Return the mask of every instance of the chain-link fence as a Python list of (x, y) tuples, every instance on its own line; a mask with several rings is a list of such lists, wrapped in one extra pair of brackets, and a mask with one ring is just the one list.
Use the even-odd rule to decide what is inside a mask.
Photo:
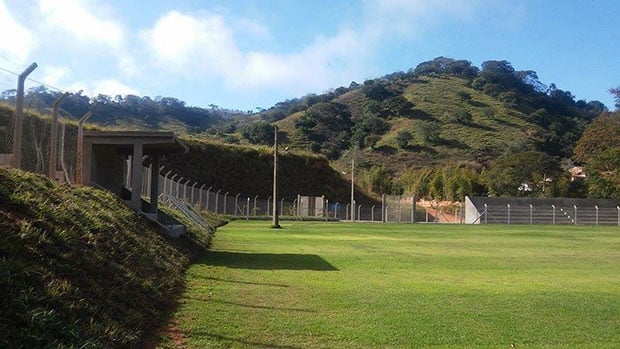
[(558, 198), (554, 199), (514, 198), (493, 198), (469, 197), (466, 199), (467, 213), (466, 222), (474, 224), (538, 224), (561, 225), (615, 225), (620, 226), (620, 201), (610, 199), (576, 199)]
[[(77, 125), (64, 118), (60, 117), (56, 127), (56, 135), (55, 166), (50, 164), (52, 151), (52, 130), (53, 124), (51, 119), (26, 112), (23, 117), (22, 138), (20, 152), (21, 157), (20, 168), (30, 172), (45, 174), (61, 182), (75, 183), (77, 159)], [(8, 108), (3, 108), (0, 116), (0, 162), (7, 165), (12, 164), (14, 141), (13, 128), (14, 114), (8, 111)]]

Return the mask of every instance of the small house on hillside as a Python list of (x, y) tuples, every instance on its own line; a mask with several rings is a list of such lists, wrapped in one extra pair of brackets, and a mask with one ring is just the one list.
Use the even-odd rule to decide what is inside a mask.
[(587, 178), (587, 175), (583, 166), (574, 166), (569, 169), (569, 172), (571, 176), (571, 181), (579, 180), (583, 180)]

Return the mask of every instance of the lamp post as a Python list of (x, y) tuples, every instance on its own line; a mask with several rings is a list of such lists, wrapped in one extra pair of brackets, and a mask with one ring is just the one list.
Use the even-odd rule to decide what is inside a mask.
[(352, 154), (351, 169), (351, 208), (351, 221), (355, 223), (355, 210), (354, 189), (354, 180), (355, 160), (355, 153), (353, 150)]
[(278, 191), (277, 190), (277, 174), (278, 152), (278, 127), (274, 125), (274, 151), (273, 174), (273, 211), (272, 224), (272, 228), (281, 228), (279, 221), (279, 214), (277, 206)]

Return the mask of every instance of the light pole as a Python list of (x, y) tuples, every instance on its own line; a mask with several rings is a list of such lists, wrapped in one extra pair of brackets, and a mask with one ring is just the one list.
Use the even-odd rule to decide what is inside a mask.
[(273, 211), (272, 224), (272, 228), (281, 228), (279, 221), (279, 214), (277, 204), (278, 193), (277, 188), (277, 173), (278, 151), (278, 127), (274, 125), (274, 151), (273, 174)]
[(355, 151), (352, 152), (351, 171), (351, 221), (355, 223), (355, 209), (354, 190), (354, 183), (355, 159)]

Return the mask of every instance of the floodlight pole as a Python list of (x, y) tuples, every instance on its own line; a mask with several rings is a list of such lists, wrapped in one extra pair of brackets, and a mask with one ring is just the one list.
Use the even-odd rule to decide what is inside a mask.
[(277, 204), (278, 193), (277, 188), (277, 174), (278, 152), (278, 127), (274, 125), (274, 152), (273, 175), (273, 211), (272, 224), (272, 228), (281, 228), (279, 221), (279, 214)]
[(355, 223), (355, 209), (354, 190), (354, 179), (355, 163), (354, 158), (355, 160), (355, 151), (352, 152), (351, 171), (351, 221)]
[(53, 107), (53, 116), (51, 133), (50, 140), (50, 154), (48, 175), (50, 179), (54, 180), (56, 179), (57, 161), (57, 155), (56, 157), (57, 150), (58, 134), (57, 136), (58, 128), (58, 107), (61, 102), (68, 96), (68, 93), (64, 93), (55, 100)]
[(22, 73), (18, 75), (18, 82), (16, 100), (16, 106), (14, 122), (14, 131), (12, 165), (16, 168), (21, 168), (21, 149), (23, 126), (23, 112), (24, 90), (24, 86), (25, 80), (30, 73), (39, 66), (35, 63), (33, 63), (22, 72)]

